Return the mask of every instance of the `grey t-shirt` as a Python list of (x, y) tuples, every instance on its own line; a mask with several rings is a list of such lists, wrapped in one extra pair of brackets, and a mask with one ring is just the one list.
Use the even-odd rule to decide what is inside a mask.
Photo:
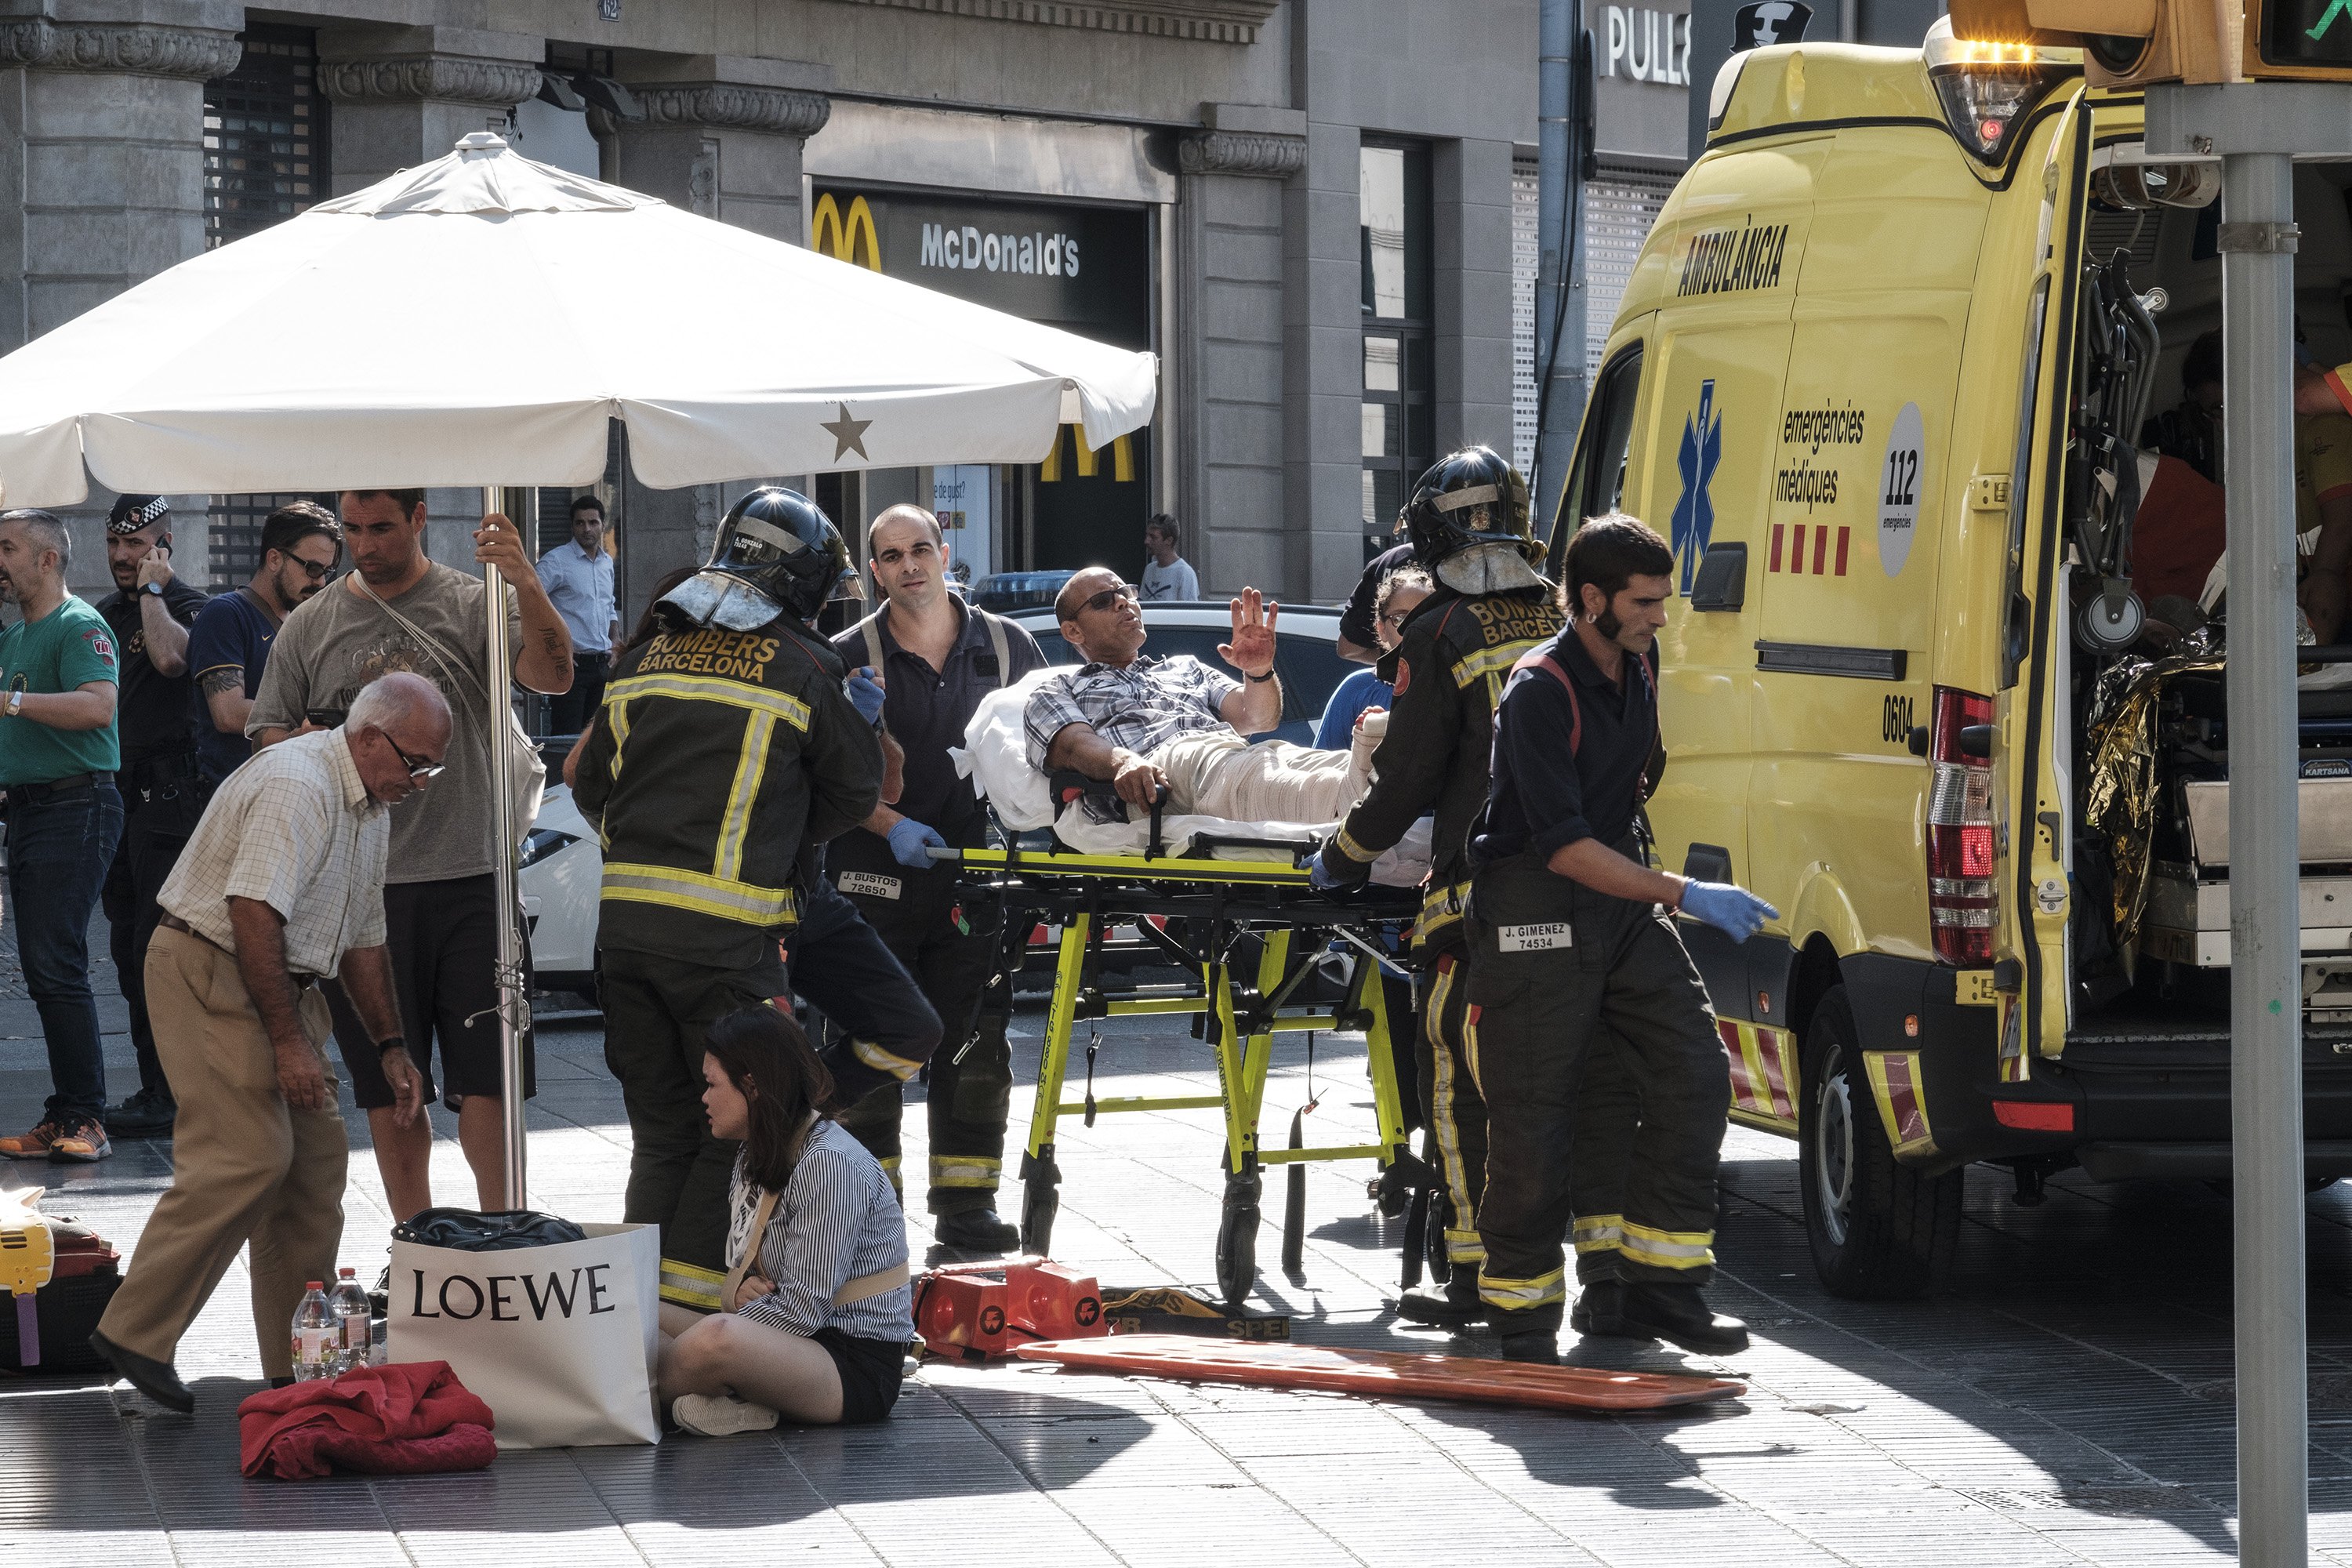
[[(378, 605), (341, 578), (289, 614), (278, 635), (246, 728), (249, 737), (266, 729), (298, 729), (310, 710), (347, 710), (365, 683), (386, 672), (412, 671), (433, 682), (448, 701), (457, 721), (444, 773), (425, 790), (391, 808), (389, 883), (436, 881), (483, 874), (492, 870), (488, 748), (494, 731), (484, 705), (487, 689), (486, 594), (482, 580), (436, 562), (415, 586), (387, 602), (436, 640), (458, 667), (453, 672)], [(506, 588), (510, 647), (519, 647), (522, 633), (511, 586)]]

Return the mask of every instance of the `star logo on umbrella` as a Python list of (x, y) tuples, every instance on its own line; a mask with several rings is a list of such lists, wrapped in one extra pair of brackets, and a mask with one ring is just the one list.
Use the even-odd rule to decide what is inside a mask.
[(851, 417), (845, 403), (837, 403), (837, 419), (833, 422), (820, 422), (820, 427), (834, 437), (836, 442), (835, 459), (854, 450), (861, 459), (870, 460), (863, 443), (863, 437), (873, 420), (856, 420)]

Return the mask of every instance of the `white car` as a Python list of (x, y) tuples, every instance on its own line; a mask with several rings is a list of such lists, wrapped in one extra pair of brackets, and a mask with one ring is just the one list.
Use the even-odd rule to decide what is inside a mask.
[[(561, 782), (551, 782), (520, 857), (520, 889), (537, 988), (595, 997), (594, 958), (601, 881), (601, 855), (597, 837)], [(1336, 654), (1339, 612), (1319, 606), (1285, 606), (1279, 622), (1276, 658), (1285, 689), (1285, 718), (1275, 737), (1311, 744), (1314, 727), (1338, 682), (1356, 668)], [(1214, 647), (1231, 638), (1230, 610), (1224, 603), (1145, 605), (1149, 653), (1189, 653), (1221, 669)], [(1051, 663), (1077, 663), (1078, 656), (1061, 637), (1050, 607), (1018, 610), (1007, 616), (1030, 631)], [(551, 771), (551, 780), (560, 781), (560, 767)]]

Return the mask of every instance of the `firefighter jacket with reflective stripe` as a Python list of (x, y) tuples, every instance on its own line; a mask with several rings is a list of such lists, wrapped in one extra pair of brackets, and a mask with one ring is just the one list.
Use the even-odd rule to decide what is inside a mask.
[(1503, 683), (1520, 657), (1539, 647), (1565, 624), (1546, 587), (1465, 596), (1442, 585), (1407, 618), (1399, 647), (1381, 663), (1395, 689), (1386, 735), (1373, 755), (1374, 783), (1342, 823), (1336, 847), (1352, 859), (1368, 864), (1400, 840), (1413, 820), (1433, 812), (1433, 868), (1413, 946), (1433, 954), (1461, 947), (1461, 909), (1468, 892), (1467, 836), (1488, 789), (1494, 710)]
[(826, 841), (866, 818), (878, 801), (884, 764), (877, 736), (845, 698), (843, 663), (824, 643), (782, 618), (750, 634), (709, 628), (665, 633), (619, 656), (577, 773), (575, 802), (599, 830), (604, 856), (599, 943), (604, 947), (669, 956), (708, 966), (744, 969), (773, 955), (776, 938), (794, 924), (804, 890), (804, 845)]

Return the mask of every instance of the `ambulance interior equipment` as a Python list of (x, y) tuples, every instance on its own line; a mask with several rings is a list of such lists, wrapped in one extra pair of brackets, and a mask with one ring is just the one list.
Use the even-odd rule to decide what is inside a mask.
[[(1370, 1158), (1379, 1169), (1367, 1192), (1388, 1207), (1426, 1215), (1429, 1168), (1408, 1152), (1391, 1030), (1382, 974), (1391, 973), (1419, 903), (1414, 887), (1428, 869), (1425, 836), (1419, 862), (1389, 857), (1388, 883), (1351, 896), (1314, 890), (1304, 865), (1328, 825), (1253, 823), (1136, 811), (1129, 823), (1094, 823), (1079, 797), (1108, 787), (1068, 774), (1048, 781), (1027, 763), (1021, 712), (1044, 669), (982, 699), (955, 760), (988, 802), (1005, 847), (930, 852), (961, 866), (965, 896), (1003, 904), (998, 973), (1017, 969), (1030, 931), (1041, 923), (1058, 932), (1055, 977), (1023, 1164), (1023, 1249), (1048, 1254), (1063, 1177), (1058, 1130), (1062, 1119), (1193, 1110), (1223, 1112), (1224, 1190), (1215, 1250), (1217, 1283), (1228, 1303), (1241, 1303), (1256, 1279), (1255, 1247), (1265, 1166), (1288, 1165), (1283, 1262), (1295, 1274), (1303, 1264), (1306, 1163)], [(1301, 1116), (1294, 1115), (1289, 1147), (1261, 1148), (1259, 1131), (1276, 1036), (1330, 1029), (1363, 1031), (1376, 1131), (1371, 1142), (1305, 1147)], [(1217, 1094), (1097, 1096), (1092, 1085), (1106, 1019), (1187, 1015), (1218, 1067)], [(1182, 983), (1111, 998), (1101, 984), (1104, 937), (1114, 926), (1129, 929), (1188, 977)], [(1067, 1081), (1073, 1041), (1084, 1022), (1083, 1091), (1072, 1098)]]

